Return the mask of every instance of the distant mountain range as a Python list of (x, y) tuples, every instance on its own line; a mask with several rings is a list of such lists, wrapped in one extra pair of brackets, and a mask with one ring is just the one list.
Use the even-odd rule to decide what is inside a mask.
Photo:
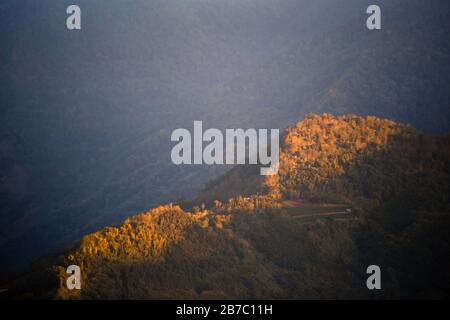
[[(365, 27), (365, 10), (371, 1), (350, 0), (343, 2), (321, 0), (243, 1), (134, 1), (126, 6), (120, 1), (97, 2), (78, 0), (83, 13), (83, 30), (78, 33), (65, 30), (65, 6), (58, 1), (5, 1), (0, 6), (0, 28), (2, 32), (2, 49), (0, 53), (0, 93), (2, 104), (0, 120), (0, 239), (1, 269), (12, 270), (25, 265), (32, 259), (75, 241), (84, 235), (120, 221), (151, 206), (197, 196), (207, 182), (220, 176), (227, 168), (198, 166), (175, 166), (170, 163), (170, 132), (177, 128), (190, 126), (194, 120), (202, 120), (207, 126), (219, 128), (284, 128), (309, 112), (340, 114), (372, 115), (414, 125), (420, 130), (432, 133), (443, 133), (450, 129), (449, 92), (450, 42), (448, 35), (450, 4), (443, 0), (428, 2), (416, 0), (378, 1), (383, 11), (382, 30), (370, 32)], [(249, 184), (246, 191), (252, 191), (255, 184)], [(348, 190), (347, 199), (356, 196)], [(233, 174), (242, 175), (238, 167)]]

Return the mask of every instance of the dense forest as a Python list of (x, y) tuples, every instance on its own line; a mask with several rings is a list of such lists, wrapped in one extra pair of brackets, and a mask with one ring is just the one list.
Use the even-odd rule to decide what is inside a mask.
[[(441, 298), (450, 296), (450, 234), (450, 189), (450, 135), (426, 135), (410, 126), (383, 119), (350, 115), (339, 116), (310, 114), (284, 132), (280, 157), (280, 170), (276, 176), (260, 177), (256, 166), (238, 166), (220, 178), (210, 182), (203, 193), (194, 200), (160, 206), (127, 219), (121, 224), (85, 236), (73, 247), (38, 260), (25, 273), (9, 284), (11, 297), (29, 298), (85, 299), (182, 298), (194, 299), (269, 298)], [(372, 264), (380, 265), (382, 272), (383, 290), (368, 291), (366, 287), (366, 267)], [(82, 271), (82, 290), (66, 289), (67, 265), (78, 264)]]

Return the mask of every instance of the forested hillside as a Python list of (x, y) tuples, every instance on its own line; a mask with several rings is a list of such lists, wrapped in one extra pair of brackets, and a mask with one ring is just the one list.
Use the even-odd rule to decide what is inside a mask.
[[(274, 176), (256, 179), (253, 167), (238, 167), (212, 183), (206, 192), (195, 201), (161, 206), (125, 220), (121, 225), (104, 229), (86, 236), (74, 248), (39, 261), (11, 285), (11, 295), (21, 297), (45, 297), (62, 299), (99, 298), (310, 298), (436, 298), (449, 297), (450, 237), (449, 179), (450, 171), (449, 136), (426, 135), (409, 126), (374, 117), (318, 115), (311, 114), (284, 132), (279, 174)], [(383, 269), (383, 291), (367, 291), (365, 268), (373, 263)], [(82, 290), (68, 290), (65, 286), (66, 266), (77, 263), (82, 269)], [(241, 185), (245, 195), (226, 195), (225, 190)], [(222, 197), (211, 200), (222, 193)]]
[(359, 203), (369, 202), (374, 205), (404, 193), (414, 192), (438, 203), (449, 203), (448, 192), (448, 160), (450, 156), (450, 135), (429, 135), (421, 133), (409, 125), (399, 124), (387, 119), (381, 119), (373, 116), (363, 117), (348, 115), (338, 117), (328, 114), (318, 115), (310, 114), (294, 126), (287, 128), (283, 136), (282, 147), (280, 154), (280, 169), (278, 175), (266, 178), (259, 177), (259, 171), (247, 166), (238, 166), (222, 177), (209, 183), (205, 191), (198, 199), (205, 201), (242, 194), (247, 196), (257, 186), (259, 192), (270, 194), (273, 198), (294, 199), (305, 199), (312, 201)]
[[(197, 195), (206, 182), (224, 172), (221, 166), (175, 166), (170, 162), (171, 132), (177, 128), (191, 128), (194, 120), (202, 120), (208, 128), (283, 128), (308, 112), (342, 114), (373, 115), (411, 124), (426, 132), (441, 133), (450, 130), (449, 91), (450, 46), (449, 29), (450, 4), (448, 0), (381, 0), (383, 28), (380, 32), (371, 32), (365, 28), (366, 10), (372, 0), (229, 0), (225, 1), (209, 0), (134, 0), (126, 5), (120, 0), (101, 1), (77, 0), (83, 12), (83, 32), (70, 33), (65, 29), (66, 2), (47, 0), (7, 0), (0, 2), (0, 28), (3, 32), (0, 54), (0, 254), (5, 257), (0, 264), (0, 270), (17, 270), (34, 258), (74, 241), (86, 234), (123, 220), (127, 217), (148, 207)], [(289, 177), (290, 183), (307, 177)], [(331, 192), (331, 185), (316, 196)], [(309, 190), (291, 190), (304, 193)]]

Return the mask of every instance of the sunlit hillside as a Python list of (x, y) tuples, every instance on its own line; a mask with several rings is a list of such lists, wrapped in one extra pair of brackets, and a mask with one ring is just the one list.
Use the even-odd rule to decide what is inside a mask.
[[(311, 114), (284, 132), (279, 175), (266, 178), (256, 176), (252, 167), (237, 167), (212, 183), (207, 191), (191, 202), (164, 205), (125, 220), (122, 224), (87, 235), (73, 248), (38, 261), (29, 271), (11, 284), (11, 294), (20, 297), (45, 297), (63, 299), (92, 298), (96, 299), (121, 298), (226, 298), (421, 298), (448, 297), (450, 284), (447, 271), (450, 266), (450, 236), (449, 179), (450, 171), (449, 136), (432, 136), (421, 133), (409, 126), (374, 117), (317, 115)], [(365, 287), (365, 268), (372, 263), (383, 267), (383, 291), (369, 292)], [(77, 263), (82, 269), (82, 290), (69, 291), (65, 286), (66, 266)], [(241, 185), (242, 194), (231, 194), (227, 191)]]
[(436, 198), (444, 203), (448, 200), (447, 193), (441, 192), (448, 189), (448, 160), (450, 156), (450, 135), (429, 135), (421, 133), (409, 125), (399, 124), (387, 119), (381, 119), (373, 116), (363, 117), (348, 115), (338, 117), (328, 114), (318, 115), (310, 114), (294, 126), (287, 129), (284, 134), (280, 156), (280, 174), (267, 178), (261, 178), (255, 168), (238, 166), (223, 177), (209, 183), (205, 191), (198, 199), (205, 201), (242, 194), (250, 194), (255, 191), (255, 185), (260, 193), (266, 193), (276, 198), (351, 203), (368, 202), (375, 205), (382, 201), (392, 199), (404, 193), (420, 191), (422, 196), (432, 199)]

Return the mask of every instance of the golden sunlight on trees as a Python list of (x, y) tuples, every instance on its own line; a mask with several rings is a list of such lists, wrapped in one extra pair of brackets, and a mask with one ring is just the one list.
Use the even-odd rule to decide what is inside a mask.
[[(208, 186), (208, 191), (188, 205), (164, 205), (125, 220), (120, 226), (109, 227), (84, 237), (79, 245), (47, 265), (45, 271), (51, 270), (60, 281), (54, 296), (61, 299), (96, 298), (184, 298), (188, 299), (209, 298), (324, 298), (365, 297), (367, 290), (361, 291), (361, 269), (374, 259), (392, 267), (385, 280), (390, 286), (384, 288), (383, 295), (400, 297), (425, 295), (446, 295), (439, 287), (420, 291), (422, 278), (431, 283), (450, 282), (440, 277), (450, 269), (448, 254), (450, 248), (449, 225), (450, 136), (432, 136), (423, 134), (408, 126), (373, 117), (318, 115), (311, 114), (285, 132), (280, 158), (280, 169), (278, 175), (261, 178), (253, 167), (245, 166), (235, 168)], [(70, 292), (65, 286), (66, 276), (65, 265), (78, 264), (82, 271), (83, 290)], [(322, 213), (347, 210), (353, 213), (341, 212), (335, 217), (316, 218)], [(230, 197), (228, 190), (239, 191)], [(434, 259), (440, 263), (423, 263)]]
[(280, 169), (278, 177), (269, 177), (266, 184), (272, 194), (292, 199), (305, 199), (323, 201), (351, 202), (360, 198), (382, 200), (417, 182), (417, 178), (423, 176), (426, 165), (441, 167), (446, 160), (443, 156), (433, 157), (433, 149), (442, 154), (442, 150), (448, 150), (449, 139), (424, 135), (407, 125), (398, 124), (390, 120), (381, 119), (371, 116), (365, 118), (351, 115), (337, 117), (329, 114), (317, 115), (311, 114), (292, 128), (287, 129), (283, 143), (284, 147), (280, 155)]

